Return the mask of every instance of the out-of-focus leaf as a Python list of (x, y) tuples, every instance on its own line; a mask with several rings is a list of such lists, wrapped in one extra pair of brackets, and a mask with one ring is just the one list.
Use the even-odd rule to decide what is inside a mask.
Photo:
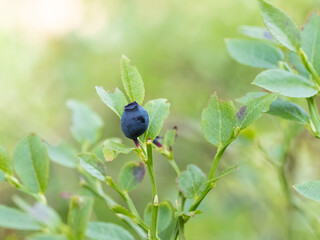
[(111, 206), (111, 209), (114, 213), (124, 215), (130, 218), (135, 219), (136, 216), (129, 211), (125, 208), (122, 206), (118, 204), (115, 204)]
[(320, 47), (319, 49), (320, 41), (320, 16), (316, 13), (314, 13), (310, 18), (308, 22), (304, 27), (301, 33), (302, 39), (302, 49), (304, 50), (308, 57), (309, 62), (313, 65), (318, 73), (320, 73)]
[(263, 41), (242, 39), (227, 39), (226, 42), (227, 48), (229, 53), (233, 59), (242, 64), (254, 67), (263, 68), (277, 68), (279, 61), (283, 60), (284, 56), (281, 50), (273, 45), (267, 42)]
[(121, 74), (122, 82), (124, 86), (125, 90), (131, 101), (131, 102), (135, 101), (141, 105), (143, 102), (145, 94), (144, 84), (139, 72), (138, 71), (136, 67), (130, 65), (130, 61), (127, 57), (123, 55), (122, 57), (120, 67), (121, 65)]
[(152, 100), (145, 104), (144, 107), (148, 113), (149, 117), (149, 126), (147, 130), (144, 135), (144, 139), (147, 140), (149, 137), (153, 141), (159, 134), (161, 130), (163, 124), (169, 113), (169, 109), (170, 105), (167, 101), (166, 99), (155, 99), (157, 100)]
[(280, 117), (285, 119), (294, 121), (303, 124), (308, 124), (309, 122), (309, 118), (310, 118), (307, 112), (301, 107), (299, 105), (289, 101), (285, 100), (282, 99), (278, 97), (275, 101), (271, 103), (269, 111), (267, 113)]
[(164, 138), (164, 145), (168, 148), (172, 147), (175, 143), (177, 135), (177, 129), (176, 127), (172, 129), (166, 131)]
[(5, 181), (5, 176), (2, 170), (0, 168), (0, 182)]
[(219, 99), (216, 95), (212, 95), (207, 106), (202, 113), (202, 118), (201, 122), (202, 130), (207, 141), (215, 145), (216, 146), (220, 146), (226, 143), (231, 137), (235, 124), (236, 114), (234, 106), (231, 101), (224, 102)]
[(110, 109), (116, 113), (119, 118), (121, 118), (122, 114), (123, 114), (124, 108), (128, 103), (126, 98), (119, 88), (115, 88), (114, 94), (108, 91), (106, 91), (101, 87), (96, 87), (97, 94), (98, 94), (103, 103), (105, 103)]
[(94, 144), (99, 138), (101, 133), (101, 129), (103, 125), (103, 122), (100, 116), (95, 112), (88, 106), (78, 101), (74, 100), (68, 100), (67, 105), (72, 111), (72, 122), (71, 131), (75, 139), (80, 143), (84, 143), (89, 142), (87, 143)]
[(203, 172), (196, 165), (190, 164), (192, 165), (188, 165), (188, 167), (186, 171), (184, 171), (178, 176), (177, 181), (179, 189), (187, 199), (195, 199), (200, 196), (203, 191), (204, 191), (206, 187), (207, 179)]
[(15, 149), (13, 158), (14, 160), (14, 167), (17, 174), (22, 181), (25, 186), (31, 191), (35, 193), (44, 193), (47, 187), (49, 174), (49, 159), (46, 144), (42, 141), (38, 135), (32, 133), (22, 139), (17, 145)]
[(96, 222), (90, 222), (88, 225), (86, 232), (86, 236), (90, 238), (90, 239), (99, 240), (134, 240), (134, 237), (126, 230), (122, 227), (112, 223)]
[(88, 197), (76, 196), (75, 196), (71, 198), (68, 216), (68, 224), (70, 228), (70, 238), (73, 240), (81, 240), (85, 238), (86, 229), (87, 227), (88, 221), (90, 217), (93, 205), (93, 199)]
[(295, 53), (291, 51), (288, 54), (288, 58), (290, 62), (291, 62), (293, 66), (299, 73), (300, 74), (307, 79), (311, 78), (310, 77), (310, 74), (301, 61), (299, 56)]
[(268, 94), (267, 92), (250, 92), (248, 93), (244, 96), (236, 99), (236, 101), (242, 104), (246, 104), (250, 101), (257, 98), (264, 96)]
[(60, 165), (71, 168), (76, 168), (77, 164), (76, 155), (77, 151), (69, 144), (65, 142), (63, 142), (56, 146), (53, 146), (49, 144), (47, 144), (49, 157), (52, 161)]
[(215, 182), (222, 178), (223, 177), (224, 177), (238, 170), (238, 165), (233, 165), (235, 166), (232, 166), (222, 171), (218, 176), (211, 180), (211, 182)]
[(98, 179), (102, 181), (105, 181), (106, 171), (106, 167), (103, 161), (100, 160), (95, 154), (91, 153), (81, 153), (77, 155), (77, 157), (79, 160), (80, 164), (89, 174)]
[(6, 149), (1, 146), (0, 147), (0, 170), (11, 175), (13, 174), (13, 166), (12, 159), (10, 155)]
[(312, 82), (299, 75), (284, 70), (276, 69), (268, 70), (261, 73), (257, 76), (253, 82), (254, 84), (267, 90), (273, 92), (279, 93), (284, 96), (292, 97), (297, 98), (307, 98), (313, 96), (317, 93), (317, 89)]
[[(166, 201), (159, 203), (158, 225), (158, 231), (159, 233), (163, 231), (168, 228), (172, 221), (173, 217), (174, 209), (171, 203), (172, 202)], [(144, 220), (149, 227), (151, 224), (152, 209), (152, 205), (150, 202), (146, 207), (144, 211)]]
[(106, 160), (107, 161), (111, 161), (117, 157), (119, 153), (127, 154), (134, 150), (135, 148), (127, 146), (127, 145), (121, 143), (121, 140), (117, 138), (112, 138), (104, 141), (103, 146), (103, 153)]
[(120, 171), (118, 179), (118, 182), (122, 190), (126, 191), (130, 191), (136, 188), (140, 182), (142, 182), (143, 179), (145, 174), (145, 167), (143, 163), (141, 162), (129, 162), (124, 165)]
[(27, 240), (68, 240), (68, 238), (63, 235), (57, 234), (38, 234), (27, 238)]
[(183, 212), (178, 215), (181, 216), (194, 217), (195, 215), (202, 214), (202, 211), (198, 209), (197, 210), (189, 212)]
[(319, 180), (317, 181), (310, 181), (303, 183), (294, 185), (295, 190), (299, 192), (302, 195), (310, 199), (320, 202), (320, 182)]
[(269, 3), (263, 0), (259, 0), (260, 10), (265, 24), (269, 31), (278, 42), (290, 50), (295, 51), (300, 48), (301, 42), (300, 32), (297, 26), (292, 19), (279, 9), (275, 7)]
[(3, 205), (0, 205), (0, 226), (6, 228), (21, 230), (41, 230), (41, 226), (30, 216), (16, 209), (7, 207)]
[(268, 94), (268, 95), (257, 98), (250, 101), (245, 106), (241, 107), (239, 111), (237, 113), (237, 125), (241, 130), (246, 128), (252, 124), (260, 117), (263, 112), (267, 112), (269, 109), (271, 103), (276, 99), (278, 95), (276, 94)]
[(271, 34), (267, 29), (263, 27), (249, 26), (241, 26), (238, 28), (238, 32), (248, 37), (254, 38), (257, 39), (273, 41), (274, 40), (272, 35)]

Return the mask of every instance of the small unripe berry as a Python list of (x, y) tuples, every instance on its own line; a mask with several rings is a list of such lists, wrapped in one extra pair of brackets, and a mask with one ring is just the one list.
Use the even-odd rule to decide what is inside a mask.
[(124, 111), (121, 118), (121, 127), (123, 132), (125, 136), (131, 139), (135, 140), (147, 130), (149, 123), (149, 117), (147, 111), (136, 102), (134, 101), (124, 107)]

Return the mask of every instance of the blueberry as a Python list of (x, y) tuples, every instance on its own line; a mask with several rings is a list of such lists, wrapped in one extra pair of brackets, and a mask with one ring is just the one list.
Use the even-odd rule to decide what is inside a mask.
[(147, 130), (149, 123), (149, 117), (147, 111), (136, 102), (134, 101), (124, 107), (124, 111), (121, 118), (121, 127), (123, 132), (125, 136), (131, 139), (135, 140)]

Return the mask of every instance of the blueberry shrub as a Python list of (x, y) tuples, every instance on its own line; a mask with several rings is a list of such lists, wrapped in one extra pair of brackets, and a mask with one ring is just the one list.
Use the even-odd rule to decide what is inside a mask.
[[(88, 106), (76, 100), (68, 100), (67, 105), (72, 112), (72, 121), (71, 132), (78, 144), (77, 148), (66, 142), (54, 146), (43, 140), (35, 133), (31, 133), (19, 141), (12, 155), (4, 148), (0, 146), (0, 180), (8, 182), (13, 187), (34, 199), (33, 205), (18, 196), (13, 198), (16, 207), (0, 205), (0, 226), (4, 228), (29, 231), (28, 240), (79, 240), (86, 239), (103, 240), (160, 239), (165, 240), (186, 239), (185, 228), (190, 219), (202, 213), (199, 209), (201, 203), (217, 184), (224, 184), (221, 180), (238, 169), (237, 165), (220, 170), (219, 165), (225, 152), (246, 128), (250, 126), (265, 113), (276, 116), (303, 126), (316, 138), (320, 138), (320, 119), (316, 103), (316, 99), (320, 89), (320, 17), (317, 12), (312, 15), (301, 31), (290, 17), (277, 8), (263, 0), (259, 0), (260, 10), (266, 27), (246, 26), (239, 28), (240, 33), (248, 38), (226, 40), (226, 46), (232, 58), (240, 63), (265, 70), (256, 77), (253, 82), (262, 91), (252, 92), (237, 100), (237, 107), (231, 100), (223, 101), (215, 92), (210, 98), (201, 115), (201, 126), (204, 137), (216, 151), (209, 170), (205, 173), (194, 163), (180, 170), (181, 159), (173, 153), (175, 143), (177, 139), (177, 127), (170, 129), (162, 129), (163, 124), (169, 114), (170, 105), (166, 99), (145, 99), (144, 83), (137, 69), (126, 56), (122, 56), (120, 64), (122, 87), (107, 92), (101, 85), (96, 87), (97, 94), (105, 105), (118, 116), (123, 135), (116, 137), (110, 137), (101, 141), (101, 131), (104, 126), (102, 118)], [(302, 128), (284, 129), (280, 152), (276, 159), (265, 145), (258, 141), (252, 142), (278, 174), (278, 180), (286, 197), (289, 212), (296, 211), (308, 222), (315, 236), (320, 240), (320, 225), (316, 217), (304, 206), (302, 198), (297, 197), (296, 192), (316, 201), (320, 201), (320, 181), (297, 183), (292, 187), (286, 169), (289, 160), (290, 144)], [(70, 201), (67, 221), (63, 221), (61, 216), (49, 205), (45, 194), (48, 186), (50, 160), (78, 172), (80, 186), (88, 193), (65, 196)], [(176, 185), (175, 202), (162, 197), (159, 193), (154, 158), (158, 154), (163, 155), (176, 174), (176, 181), (171, 184)], [(127, 229), (113, 223), (90, 221), (95, 198), (105, 202), (107, 207), (122, 221), (126, 223)], [(139, 213), (131, 197), (132, 191), (143, 181), (146, 174), (149, 175), (151, 189), (144, 189), (150, 192), (149, 202), (145, 207), (143, 214)], [(132, 161), (126, 162), (122, 167), (116, 179), (110, 175), (109, 163), (116, 160), (119, 154), (131, 154)], [(123, 199), (121, 203), (115, 201), (108, 192), (108, 188), (116, 192)], [(305, 99), (309, 109), (305, 110), (297, 103)], [(124, 144), (123, 138), (129, 138), (132, 144)]]

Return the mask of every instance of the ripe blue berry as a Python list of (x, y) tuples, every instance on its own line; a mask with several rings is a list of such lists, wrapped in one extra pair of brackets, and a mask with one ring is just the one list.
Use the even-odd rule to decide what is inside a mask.
[(147, 130), (149, 123), (149, 117), (147, 111), (136, 102), (134, 101), (124, 107), (124, 111), (121, 118), (121, 127), (123, 132), (125, 136), (131, 139), (135, 140)]

